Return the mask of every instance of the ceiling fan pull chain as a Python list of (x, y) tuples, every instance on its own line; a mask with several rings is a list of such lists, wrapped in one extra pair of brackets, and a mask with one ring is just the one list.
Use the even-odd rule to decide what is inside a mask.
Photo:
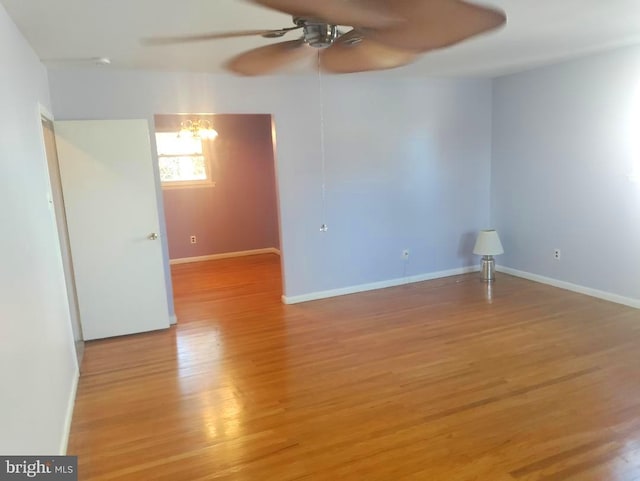
[(322, 223), (320, 229), (321, 232), (328, 232), (327, 217), (326, 194), (326, 160), (325, 137), (325, 126), (323, 92), (323, 88), (321, 66), (321, 52), (320, 48), (317, 52), (317, 64), (320, 104), (320, 130), (321, 152), (321, 191), (322, 213)]

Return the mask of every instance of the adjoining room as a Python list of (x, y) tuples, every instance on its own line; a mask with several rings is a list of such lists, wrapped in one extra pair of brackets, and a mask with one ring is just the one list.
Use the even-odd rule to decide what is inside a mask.
[[(156, 114), (154, 118), (156, 147), (167, 233), (167, 241), (172, 274), (177, 318), (184, 323), (189, 317), (181, 312), (180, 299), (189, 294), (198, 286), (207, 285), (213, 300), (217, 292), (226, 294), (237, 283), (255, 285), (258, 291), (272, 292), (274, 285), (281, 285), (279, 232), (274, 141), (276, 131), (270, 114)], [(184, 288), (181, 279), (186, 276), (193, 278)], [(258, 271), (265, 271), (265, 277), (258, 282)], [(278, 301), (282, 295), (281, 290), (273, 294)]]

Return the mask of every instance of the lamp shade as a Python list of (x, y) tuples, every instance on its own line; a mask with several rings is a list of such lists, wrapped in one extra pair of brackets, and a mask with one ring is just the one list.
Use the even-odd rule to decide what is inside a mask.
[(483, 230), (479, 233), (473, 252), (474, 254), (486, 256), (503, 254), (504, 250), (497, 232), (496, 230)]

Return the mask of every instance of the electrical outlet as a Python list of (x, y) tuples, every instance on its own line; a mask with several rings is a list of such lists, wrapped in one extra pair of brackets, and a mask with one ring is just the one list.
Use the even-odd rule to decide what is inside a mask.
[(555, 249), (554, 252), (554, 259), (556, 260), (560, 260), (561, 258), (561, 250), (559, 249)]
[(193, 244), (197, 244), (197, 237), (194, 235), (193, 234), (190, 238), (190, 243)]
[(408, 249), (404, 249), (402, 252), (402, 259), (404, 260), (408, 260), (410, 255), (410, 251)]

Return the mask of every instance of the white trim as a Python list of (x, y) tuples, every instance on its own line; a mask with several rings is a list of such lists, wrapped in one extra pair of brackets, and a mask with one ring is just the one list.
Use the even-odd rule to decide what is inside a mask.
[[(42, 117), (54, 123), (55, 121), (54, 115), (41, 103), (37, 102), (37, 124), (40, 134), (41, 154), (44, 164), (46, 174), (46, 199), (53, 219), (53, 223), (55, 231), (55, 241), (58, 242), (57, 256), (59, 260), (60, 269), (63, 269), (62, 251), (57, 233), (57, 225), (53, 203), (53, 197), (46, 148), (44, 132), (42, 125)], [(75, 367), (65, 415), (62, 436), (60, 443), (59, 450), (59, 455), (66, 455), (71, 429), (79, 379), (80, 374), (75, 346), (72, 341), (71, 349)], [(70, 339), (73, 340), (73, 333), (71, 323), (71, 305), (69, 304), (67, 295), (65, 295), (65, 304), (68, 309), (67, 323)], [(63, 276), (65, 292), (68, 290), (66, 275)]]
[[(43, 119), (44, 118), (54, 124), (54, 117), (39, 101), (37, 104), (37, 124), (40, 135), (41, 154), (47, 174), (45, 188), (47, 202), (51, 213), (53, 217), (54, 223), (56, 222), (55, 211), (53, 203), (53, 196), (51, 182), (51, 176), (48, 163), (46, 147), (46, 142), (44, 130), (42, 123)], [(62, 252), (60, 252), (60, 259), (62, 263)], [(57, 228), (57, 223), (56, 226), (56, 237), (58, 237)], [(57, 250), (61, 251), (61, 247)]]
[(294, 304), (340, 296), (403, 285), (459, 275), (479, 271), (479, 266), (470, 266), (467, 267), (435, 272), (371, 283), (324, 291), (315, 292), (296, 296), (282, 296), (282, 302), (285, 304)]
[(280, 255), (280, 250), (273, 248), (260, 249), (243, 251), (224, 253), (204, 256), (184, 258), (173, 259), (169, 260), (171, 265), (206, 261), (248, 256), (264, 254), (273, 254)]
[(216, 182), (208, 179), (209, 180), (193, 181), (161, 181), (161, 188), (164, 190), (181, 189), (204, 188), (211, 188), (216, 187)]
[(177, 324), (178, 320), (176, 315), (174, 314), (169, 317), (170, 323), (170, 325), (174, 325)]
[(79, 381), (79, 370), (76, 363), (74, 375), (68, 401), (63, 433), (59, 451), (60, 455), (66, 455), (70, 434), (74, 410), (77, 390)]
[(640, 299), (634, 299), (611, 293), (551, 278), (523, 271), (518, 270), (503, 266), (496, 266), (496, 270), (500, 272), (544, 284), (582, 294), (612, 302), (635, 308), (640, 310)]
[(39, 102), (38, 103), (39, 122), (41, 117), (44, 117), (53, 122), (55, 121), (53, 114), (44, 106)]

